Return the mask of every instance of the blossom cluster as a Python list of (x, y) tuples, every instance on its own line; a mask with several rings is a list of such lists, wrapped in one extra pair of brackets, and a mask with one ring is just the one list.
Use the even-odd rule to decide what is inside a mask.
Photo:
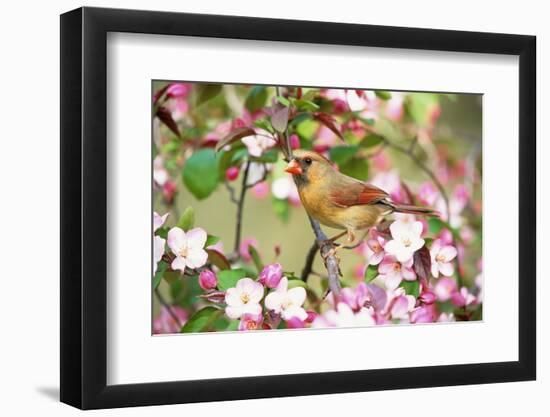
[[(443, 140), (453, 123), (440, 121), (445, 106), (458, 106), (451, 95), (343, 89), (249, 86), (171, 82), (156, 83), (153, 98), (153, 127), (154, 149), (153, 172), (154, 196), (152, 273), (156, 316), (152, 327), (155, 333), (211, 331), (238, 331), (428, 323), (481, 319), (483, 303), (483, 283), (481, 249), (481, 166), (479, 150), (469, 142), (463, 146)], [(340, 172), (384, 189), (395, 203), (429, 206), (441, 214), (433, 219), (405, 214), (393, 214), (368, 231), (365, 240), (352, 252), (354, 262), (341, 261), (340, 293), (330, 293), (322, 266), (302, 277), (289, 270), (285, 241), (274, 244), (273, 251), (259, 250), (267, 245), (256, 236), (240, 236), (247, 217), (244, 195), (251, 195), (259, 205), (271, 207), (272, 219), (263, 211), (266, 226), (287, 227), (289, 241), (311, 233), (307, 220), (297, 236), (289, 226), (291, 216), (303, 211), (295, 182), (284, 171), (286, 149), (313, 149), (329, 159)], [(228, 205), (223, 211), (231, 211), (234, 202), (238, 218), (227, 217), (237, 228), (234, 236), (217, 237), (217, 226), (202, 216), (200, 227), (196, 227), (193, 207), (226, 190)], [(305, 259), (310, 243), (306, 243), (300, 256)], [(440, 127), (448, 128), (442, 136)], [(232, 250), (226, 248), (235, 240)]]

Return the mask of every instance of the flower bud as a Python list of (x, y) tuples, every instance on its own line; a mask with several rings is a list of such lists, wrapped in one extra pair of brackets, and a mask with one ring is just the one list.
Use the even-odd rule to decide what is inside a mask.
[(431, 291), (430, 290), (426, 290), (420, 294), (419, 299), (423, 304), (431, 305), (432, 304), (435, 302), (436, 298), (435, 294)]
[(239, 167), (233, 166), (227, 169), (225, 174), (226, 178), (228, 181), (232, 181), (236, 180), (239, 174)]
[(296, 149), (300, 148), (300, 142), (299, 138), (296, 134), (292, 134), (289, 138), (289, 142), (292, 149)]
[(211, 271), (206, 269), (206, 270), (201, 271), (200, 275), (199, 276), (199, 283), (200, 287), (204, 290), (208, 290), (213, 289), (217, 286), (218, 280), (215, 274)]
[(276, 288), (281, 280), (283, 273), (282, 266), (278, 263), (270, 264), (265, 266), (262, 270), (259, 276), (259, 282), (268, 287), (269, 288)]
[(182, 83), (174, 83), (169, 86), (166, 90), (166, 94), (168, 98), (181, 98), (186, 97), (190, 90), (190, 86)]

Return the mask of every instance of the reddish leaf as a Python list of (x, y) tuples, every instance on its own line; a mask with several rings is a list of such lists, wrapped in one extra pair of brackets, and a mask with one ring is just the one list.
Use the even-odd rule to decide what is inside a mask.
[(430, 253), (427, 247), (423, 245), (423, 247), (414, 253), (413, 261), (413, 267), (415, 272), (420, 279), (422, 284), (425, 285), (429, 279), (431, 268), (431, 258)]
[(176, 136), (180, 137), (179, 129), (178, 128), (177, 124), (172, 117), (171, 112), (166, 108), (162, 106), (159, 106), (157, 110), (156, 115)]
[(289, 117), (289, 108), (285, 106), (281, 106), (281, 108), (276, 109), (273, 114), (271, 118), (271, 124), (275, 130), (281, 133), (285, 132), (288, 123)]
[(325, 113), (319, 112), (315, 112), (317, 113), (313, 113), (313, 117), (329, 129), (343, 141), (344, 141), (344, 138), (342, 134), (336, 125), (335, 120), (333, 117)]
[(168, 84), (166, 85), (155, 93), (153, 97), (153, 103), (156, 104), (163, 95), (170, 85), (171, 84)]
[(229, 262), (225, 256), (221, 253), (213, 249), (205, 249), (208, 255), (208, 261), (217, 267), (222, 270), (226, 270), (231, 269), (231, 266)]
[(255, 135), (256, 133), (254, 129), (250, 127), (240, 127), (233, 130), (229, 133), (216, 144), (215, 150), (218, 151), (224, 147), (244, 137)]
[(211, 292), (201, 295), (197, 297), (203, 298), (211, 302), (218, 304), (223, 303), (225, 300), (225, 292), (223, 291), (211, 291)]

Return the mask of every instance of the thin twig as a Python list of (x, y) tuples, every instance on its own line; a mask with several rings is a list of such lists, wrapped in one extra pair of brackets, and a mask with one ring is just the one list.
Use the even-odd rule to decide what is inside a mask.
[(309, 276), (312, 272), (312, 268), (315, 257), (319, 248), (319, 247), (316, 240), (314, 240), (314, 241), (310, 248), (306, 257), (306, 261), (301, 273), (301, 279), (306, 282)]
[(242, 229), (242, 220), (244, 204), (247, 189), (247, 182), (250, 165), (250, 162), (246, 162), (246, 166), (243, 174), (241, 191), (237, 207), (237, 216), (236, 223), (235, 236), (234, 253), (238, 255), (240, 246)]
[(238, 199), (237, 199), (235, 194), (236, 192), (233, 186), (230, 185), (228, 181), (224, 181), (224, 184), (226, 188), (228, 191), (230, 197), (230, 201), (238, 205), (239, 203)]
[(161, 294), (157, 287), (154, 291), (162, 306), (166, 309), (175, 322), (177, 323), (179, 328), (181, 328), (182, 324), (179, 318), (172, 309), (171, 307), (164, 298)]

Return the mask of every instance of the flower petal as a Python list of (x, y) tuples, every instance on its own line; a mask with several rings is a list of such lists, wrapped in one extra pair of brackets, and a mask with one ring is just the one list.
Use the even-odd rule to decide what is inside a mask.
[(276, 313), (280, 313), (281, 311), (282, 304), (283, 298), (284, 293), (277, 291), (273, 291), (266, 296), (264, 303), (267, 309), (275, 311)]
[(307, 312), (301, 307), (296, 306), (292, 306), (292, 307), (286, 309), (282, 311), (281, 316), (284, 320), (289, 320), (294, 317), (298, 318), (302, 321), (306, 320), (308, 316)]
[(243, 307), (242, 305), (240, 306), (227, 306), (225, 310), (226, 315), (230, 318), (235, 319), (240, 318), (243, 313)]
[(178, 256), (172, 261), (171, 268), (174, 270), (181, 270), (182, 272), (185, 270), (186, 264), (186, 259), (180, 256)]
[(206, 243), (207, 237), (207, 233), (201, 228), (195, 228), (188, 231), (186, 235), (187, 235), (188, 243), (189, 248), (193, 249), (198, 248), (202, 249)]
[(454, 272), (454, 267), (452, 263), (448, 262), (444, 263), (438, 263), (439, 270), (442, 275), (447, 276), (452, 276)]
[(442, 248), (439, 254), (443, 256), (447, 262), (452, 260), (453, 259), (457, 256), (457, 251), (455, 247), (451, 246), (444, 246), (446, 247)]
[(167, 236), (167, 241), (168, 245), (174, 254), (178, 256), (183, 247), (187, 245), (187, 237), (185, 233), (182, 229), (178, 227), (173, 227), (175, 228), (170, 229)]
[(187, 260), (188, 266), (191, 268), (198, 268), (202, 266), (207, 262), (208, 256), (207, 252), (205, 250), (201, 249), (190, 249), (186, 258)]
[(391, 290), (395, 290), (398, 287), (402, 280), (402, 278), (400, 274), (390, 274), (383, 276), (385, 285), (387, 289)]
[(306, 290), (302, 287), (297, 287), (290, 289), (287, 293), (287, 297), (291, 300), (293, 305), (298, 306), (300, 306), (305, 302), (306, 298)]
[(226, 291), (225, 298), (225, 302), (230, 306), (241, 306), (243, 303), (241, 299), (237, 289), (235, 288), (230, 288)]

